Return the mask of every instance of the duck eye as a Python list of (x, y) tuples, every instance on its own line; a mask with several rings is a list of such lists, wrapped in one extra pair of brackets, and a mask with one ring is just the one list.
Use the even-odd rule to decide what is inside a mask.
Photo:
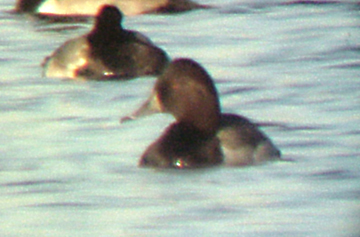
[(185, 162), (185, 161), (181, 159), (177, 159), (174, 163), (174, 166), (177, 168), (184, 168), (188, 166), (187, 162)]

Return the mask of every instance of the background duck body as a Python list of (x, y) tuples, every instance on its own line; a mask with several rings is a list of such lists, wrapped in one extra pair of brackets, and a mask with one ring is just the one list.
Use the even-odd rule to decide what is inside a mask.
[(113, 6), (105, 5), (98, 14), (94, 28), (89, 34), (72, 39), (66, 42), (56, 50), (53, 54), (46, 58), (43, 64), (44, 68), (44, 75), (47, 77), (65, 77), (70, 78), (101, 79), (127, 79), (149, 75), (156, 75), (160, 74), (167, 64), (169, 60), (167, 54), (162, 50), (156, 46), (145, 36), (138, 32), (123, 29), (120, 24), (122, 18), (121, 14), (117, 8)]
[(163, 70), (167, 64), (168, 60), (166, 53), (152, 43), (149, 39), (137, 32), (127, 31), (127, 34), (117, 39), (109, 40), (108, 42), (101, 37), (99, 41), (92, 41), (90, 37), (88, 37), (91, 47), (91, 57), (97, 59), (107, 66), (112, 76), (126, 79), (150, 75), (159, 75)]
[(17, 0), (15, 10), (19, 12), (26, 12), (47, 15), (74, 16), (95, 16), (99, 8), (103, 5), (109, 4), (118, 7), (126, 16), (148, 13), (167, 13), (188, 11), (188, 10), (204, 8), (209, 8), (209, 6), (198, 4), (190, 0), (89, 0), (85, 1), (73, 0)]
[(86, 16), (95, 16), (99, 7), (105, 4), (110, 4), (115, 6), (121, 10), (125, 15), (136, 15), (141, 14), (145, 12), (149, 12), (157, 6), (159, 5), (163, 6), (166, 2), (166, 0), (149, 1), (145, 0), (119, 0), (115, 1), (111, 0), (95, 0), (87, 1), (61, 0), (63, 1), (55, 0), (46, 0), (40, 5), (38, 9), (38, 13), (42, 14), (61, 15)]
[(76, 78), (78, 75), (78, 71), (82, 69), (87, 67), (90, 53), (89, 45), (86, 38), (82, 37), (78, 37), (78, 38), (68, 41), (56, 50), (55, 49), (54, 53), (46, 58), (45, 59), (42, 65), (44, 69), (43, 75), (47, 77), (70, 78)]

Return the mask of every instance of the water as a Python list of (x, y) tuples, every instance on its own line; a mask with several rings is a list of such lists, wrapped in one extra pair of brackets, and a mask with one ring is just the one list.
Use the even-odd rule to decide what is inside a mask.
[(137, 167), (138, 160), (144, 150), (173, 120), (170, 115), (157, 115), (120, 125), (119, 118), (128, 114), (148, 96), (154, 81), (151, 77), (122, 82), (89, 82), (41, 78), (41, 60), (66, 40), (89, 31), (92, 22), (53, 24), (6, 12), (13, 8), (14, 1), (2, 0), (0, 4), (0, 72), (0, 143), (0, 224), (1, 236), (359, 236), (360, 196), (360, 77), (360, 6), (354, 2), (344, 2), (321, 4), (298, 4), (282, 1), (201, 1), (221, 7), (216, 9), (196, 11), (172, 16), (145, 15), (125, 18), (126, 27), (143, 32), (173, 57), (190, 57), (201, 63), (214, 78), (221, 97), (223, 111), (239, 113), (266, 125), (263, 129), (281, 150), (286, 161), (245, 168), (218, 167), (209, 169), (183, 171), (143, 169)]

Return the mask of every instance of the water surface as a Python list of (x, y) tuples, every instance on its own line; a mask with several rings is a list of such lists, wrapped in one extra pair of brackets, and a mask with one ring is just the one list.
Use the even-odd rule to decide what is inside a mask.
[(138, 160), (144, 150), (174, 119), (168, 115), (157, 115), (119, 125), (119, 118), (128, 114), (148, 96), (155, 78), (150, 77), (121, 82), (90, 82), (43, 78), (40, 65), (43, 59), (65, 41), (90, 30), (92, 21), (62, 24), (40, 21), (28, 16), (9, 14), (15, 3), (9, 0), (1, 0), (0, 5), (0, 68), (1, 72), (0, 85), (0, 227), (2, 236), (359, 236), (360, 196), (360, 77), (360, 6), (354, 2), (329, 2), (317, 3), (286, 1), (260, 1), (210, 0), (201, 2), (218, 6), (214, 9), (197, 11), (176, 15), (145, 15), (125, 18), (125, 26), (144, 33), (173, 57), (190, 57), (201, 63), (214, 78), (221, 97), (223, 111), (241, 114), (267, 126), (261, 127), (282, 151), (285, 161), (258, 166), (242, 168), (219, 167), (208, 169), (182, 171), (143, 169), (137, 167)]

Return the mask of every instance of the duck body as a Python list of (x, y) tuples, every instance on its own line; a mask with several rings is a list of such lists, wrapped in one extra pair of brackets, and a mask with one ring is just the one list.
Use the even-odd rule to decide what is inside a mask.
[[(219, 128), (216, 134), (216, 139), (212, 139), (209, 143), (213, 142), (213, 145), (209, 145), (208, 147), (213, 147), (213, 150), (209, 149), (215, 154), (221, 152), (222, 156), (222, 163), (228, 166), (240, 166), (255, 165), (271, 161), (280, 160), (281, 154), (279, 150), (265, 134), (259, 129), (257, 125), (251, 122), (246, 118), (242, 116), (234, 114), (222, 114)], [(185, 140), (189, 143), (180, 142), (185, 138), (180, 136), (178, 137), (181, 141), (175, 141), (164, 135), (149, 149), (144, 154), (140, 162), (140, 166), (157, 166), (161, 167), (172, 166), (182, 166), (182, 168), (189, 167), (199, 167), (201, 166), (190, 162), (179, 162), (182, 161), (186, 161), (186, 158), (178, 158), (182, 156), (168, 156), (171, 157), (177, 157), (175, 158), (167, 159), (165, 155), (170, 153), (171, 147), (181, 147), (189, 153), (192, 154), (197, 154), (190, 147), (195, 144), (197, 139), (191, 135), (191, 139)], [(198, 158), (209, 166), (219, 164), (220, 159), (207, 161), (203, 158)], [(153, 160), (165, 162), (166, 166), (162, 163), (156, 163), (147, 162), (147, 160)], [(172, 133), (173, 128), (170, 125), (168, 133)], [(216, 143), (219, 143), (220, 150), (217, 150)], [(159, 147), (159, 144), (166, 144), (166, 147)], [(173, 141), (169, 143), (166, 143), (167, 140)]]
[(123, 29), (120, 24), (121, 18), (121, 14), (115, 6), (106, 5), (99, 12), (94, 29), (88, 34), (70, 40), (66, 42), (56, 50), (53, 54), (46, 58), (43, 64), (44, 68), (44, 75), (47, 77), (56, 77), (79, 78), (104, 80), (108, 79), (128, 79), (142, 76), (153, 75), (159, 75), (165, 67), (169, 60), (167, 54), (162, 50), (156, 46), (145, 36), (138, 32)]
[(85, 1), (79, 0), (17, 0), (15, 8), (16, 12), (24, 12), (54, 16), (96, 16), (98, 7), (109, 4), (113, 5), (120, 9), (127, 16), (149, 13), (165, 13), (182, 12), (195, 9), (209, 8), (209, 6), (199, 4), (189, 0), (89, 0)]
[[(131, 115), (122, 119), (124, 121), (159, 112), (175, 114), (183, 114), (183, 110), (187, 111), (187, 115), (182, 120), (198, 121), (197, 127), (202, 127), (201, 131), (205, 131), (209, 132), (208, 139), (203, 139), (203, 141), (209, 142), (208, 148), (215, 153), (219, 153), (219, 158), (214, 161), (203, 161), (208, 165), (223, 163), (230, 166), (243, 166), (263, 163), (264, 161), (280, 160), (280, 152), (272, 142), (257, 126), (248, 119), (240, 115), (221, 113), (220, 111), (218, 98), (216, 90), (210, 77), (200, 65), (190, 59), (177, 59), (171, 63), (169, 67), (164, 71), (165, 77), (163, 76), (158, 79), (154, 87), (153, 92), (149, 99), (144, 102), (142, 106)], [(175, 142), (167, 134), (171, 134), (173, 129), (171, 125), (166, 132), (149, 148), (152, 152), (146, 151), (139, 165), (149, 164), (147, 157), (151, 154), (152, 160), (158, 160), (153, 157), (167, 157), (163, 154), (170, 154), (168, 150), (161, 148), (167, 144), (174, 149), (179, 144), (186, 144), (180, 146), (185, 150), (189, 153), (196, 154), (191, 148), (192, 143), (197, 144), (197, 140), (195, 134), (182, 134), (182, 140), (188, 139), (189, 143)], [(163, 95), (169, 93), (170, 88), (177, 88), (182, 86), (187, 88), (170, 94), (175, 94), (179, 102), (175, 103)], [(176, 164), (177, 159), (170, 159), (169, 163)], [(203, 77), (203, 83), (199, 83), (200, 77)], [(193, 164), (190, 162), (181, 162), (185, 164)], [(203, 160), (205, 159), (199, 158), (195, 160)], [(179, 81), (176, 83), (172, 82), (175, 80)], [(167, 78), (177, 78), (170, 80)]]
[(210, 135), (201, 131), (191, 125), (184, 123), (174, 123), (167, 128), (161, 137), (148, 147), (142, 156), (139, 163), (140, 166), (167, 168), (195, 168), (221, 164), (223, 159), (219, 141), (216, 136)]
[(54, 51), (53, 55), (46, 57), (42, 65), (44, 69), (43, 75), (47, 77), (62, 78), (74, 78), (78, 77), (79, 71), (84, 69), (88, 67), (89, 63), (90, 53), (90, 47), (86, 38), (82, 37), (79, 37), (68, 41), (60, 47)]
[(272, 142), (258, 127), (257, 125), (253, 123), (248, 119), (242, 116), (234, 114), (228, 114), (224, 113), (221, 117), (219, 131), (218, 129), (217, 136), (221, 143), (222, 150), (225, 157), (225, 164), (232, 166), (239, 166), (259, 164), (266, 161), (279, 160), (280, 156), (280, 152), (276, 146)]

